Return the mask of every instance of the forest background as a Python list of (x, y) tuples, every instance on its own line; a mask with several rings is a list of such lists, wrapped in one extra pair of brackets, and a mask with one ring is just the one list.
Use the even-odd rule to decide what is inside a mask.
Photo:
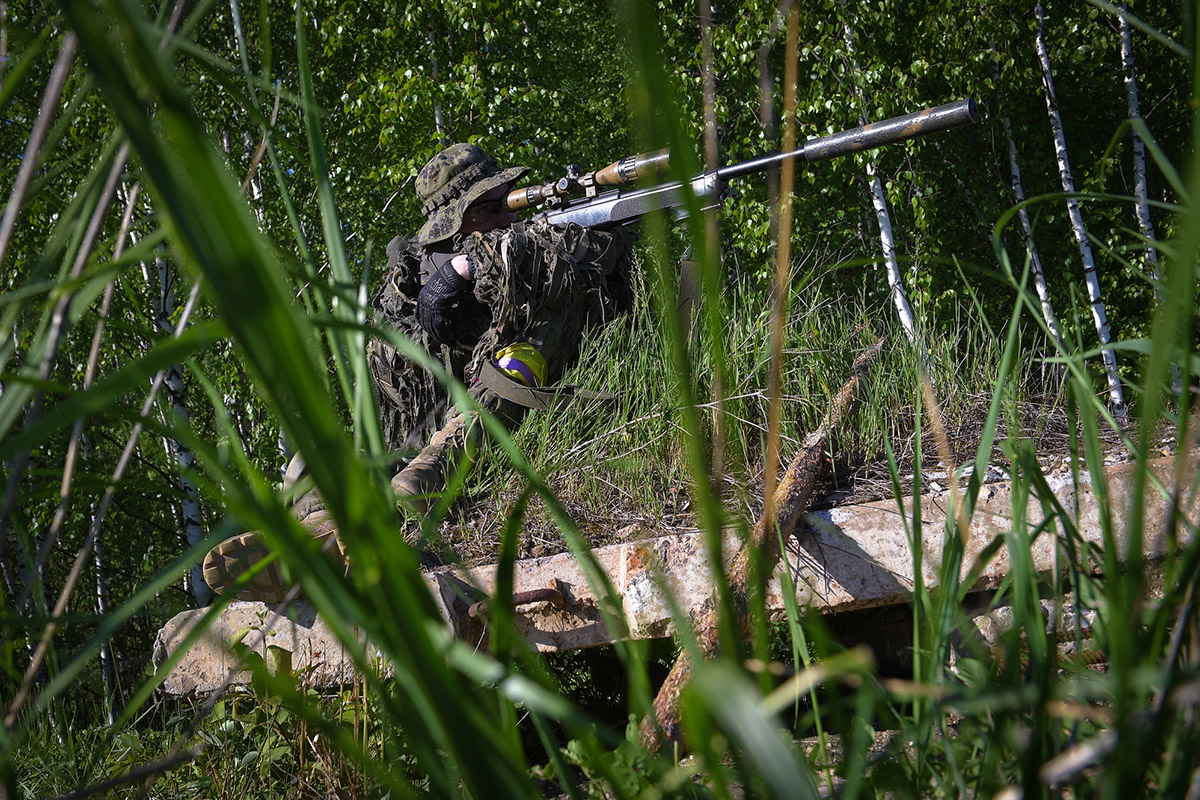
[[(784, 394), (804, 399), (789, 417), (793, 440), (815, 426), (852, 353), (882, 332), (895, 346), (896, 399), (858, 445), (862, 459), (880, 455), (888, 435), (912, 436), (914, 395), (908, 380), (924, 352), (934, 353), (947, 408), (974, 414), (980, 407), (954, 395), (990, 397), (1027, 255), (1038, 257), (1048, 288), (1021, 324), (1019, 394), (1060, 403), (1045, 308), (1057, 308), (1056, 330), (1072, 353), (1090, 352), (1081, 381), (1116, 414), (1106, 383), (1077, 231), (1063, 195), (1062, 148), (1065, 144), (1113, 340), (1126, 390), (1142, 382), (1158, 287), (1154, 239), (1175, 236), (1186, 191), (1173, 166), (1187, 164), (1192, 143), (1195, 8), (1189, 3), (1141, 3), (1124, 54), (1122, 17), (1107, 3), (1045, 2), (1043, 27), (1027, 2), (826, 2), (798, 4), (795, 117), (784, 114), (785, 22), (774, 2), (703, 4), (447, 0), (437, 3), (316, 4), (299, 9), (266, 0), (252, 6), (215, 2), (175, 7), (0, 2), (0, 186), (11, 187), (0, 230), (4, 322), (0, 427), (6, 491), (0, 537), (5, 616), (6, 756), (33, 730), (60, 737), (73, 719), (92, 725), (143, 696), (153, 633), (172, 613), (211, 600), (195, 569), (207, 545), (225, 533), (272, 522), (272, 490), (291, 450), (340, 438), (376, 469), (382, 460), (359, 362), (367, 297), (380, 281), (385, 243), (422, 223), (412, 184), (418, 167), (449, 142), (477, 141), (503, 164), (527, 164), (534, 180), (553, 180), (571, 163), (595, 169), (627, 154), (671, 144), (680, 176), (778, 150), (788, 123), (799, 140), (971, 96), (983, 119), (967, 129), (797, 170), (789, 264), (801, 363), (790, 366)], [(695, 379), (701, 395), (727, 385), (762, 392), (777, 244), (767, 181), (747, 181), (720, 213), (720, 255), (701, 249), (710, 283), (707, 336), (732, 343), (754, 339), (749, 367), (726, 375), (721, 348), (703, 350)], [(695, 483), (685, 476), (711, 457), (712, 419), (699, 432), (662, 414), (648, 437), (662, 452), (658, 514)], [(627, 368), (619, 353), (646, 334), (670, 363), (669, 333), (655, 337), (654, 311), (645, 309), (631, 326), (598, 342), (584, 358), (605, 383)], [(730, 472), (761, 492), (765, 433), (734, 433)], [(301, 400), (280, 399), (267, 387), (290, 359), (318, 365)], [(275, 273), (262, 272), (262, 296), (236, 276), (239, 235)], [(1138, 217), (1135, 129), (1148, 146), (1148, 216)], [(295, 351), (254, 351), (255, 332), (274, 321), (276, 339), (299, 331)], [(78, 586), (54, 612), (63, 623), (46, 654), (35, 655), (63, 586)], [(47, 718), (16, 723), (21, 697), (32, 688)], [(304, 328), (272, 303), (281, 291), (318, 324)], [(333, 486), (358, 474), (337, 456), (317, 484)], [(350, 487), (342, 499), (353, 515), (380, 511)], [(323, 403), (326, 421), (307, 429), (288, 420)], [(629, 480), (627, 458), (616, 455), (602, 482)], [(1140, 95), (1139, 122), (1131, 127), (1130, 75)], [(1043, 62), (1053, 71), (1055, 99), (1048, 110)], [(1028, 197), (1028, 234), (1011, 209)], [(146, 388), (161, 366), (162, 391), (147, 402)], [(153, 55), (169, 24), (181, 32)], [(497, 505), (493, 495), (475, 489), (473, 503)], [(663, 243), (677, 258), (685, 232)], [(466, 767), (443, 785), (475, 781)], [(102, 314), (103, 344), (88, 356)], [(66, 690), (61, 676), (93, 676)], [(880, 240), (890, 228), (897, 260)], [(902, 293), (912, 316), (896, 315)], [(492, 477), (492, 489), (520, 492)]]

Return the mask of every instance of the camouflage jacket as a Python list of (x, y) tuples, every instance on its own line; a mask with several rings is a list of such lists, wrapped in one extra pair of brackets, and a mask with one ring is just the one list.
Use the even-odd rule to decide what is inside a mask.
[[(470, 387), (482, 364), (508, 343), (528, 342), (539, 349), (547, 363), (550, 383), (556, 383), (577, 358), (582, 337), (590, 327), (606, 323), (628, 309), (631, 301), (630, 272), (631, 253), (629, 233), (591, 230), (572, 225), (560, 230), (536, 221), (486, 233), (455, 235), (443, 249), (417, 249), (398, 236), (388, 246), (389, 263), (383, 286), (373, 300), (376, 325), (395, 327), (444, 364), (449, 372)], [(425, 429), (447, 410), (446, 392), (433, 375), (383, 342), (374, 342), (369, 355), (389, 446), (408, 448), (424, 438)], [(473, 280), (456, 300), (453, 343), (440, 345), (417, 322), (416, 308), (421, 288), (432, 273), (459, 252), (467, 255), (474, 267)]]

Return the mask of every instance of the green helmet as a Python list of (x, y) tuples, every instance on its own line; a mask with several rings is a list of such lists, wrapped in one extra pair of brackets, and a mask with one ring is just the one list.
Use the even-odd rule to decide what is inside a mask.
[(428, 220), (418, 233), (416, 243), (422, 247), (453, 236), (460, 229), (466, 208), (483, 195), (499, 186), (514, 183), (530, 171), (525, 167), (499, 168), (495, 160), (476, 144), (460, 143), (451, 146), (436, 155), (419, 171), (416, 182), (416, 191)]

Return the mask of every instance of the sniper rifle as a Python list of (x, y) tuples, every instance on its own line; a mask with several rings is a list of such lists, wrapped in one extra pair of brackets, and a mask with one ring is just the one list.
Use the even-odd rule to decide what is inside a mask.
[[(669, 149), (625, 157), (599, 170), (583, 174), (575, 164), (568, 167), (565, 176), (556, 182), (512, 190), (504, 198), (508, 208), (515, 211), (545, 206), (536, 216), (559, 228), (573, 222), (583, 227), (611, 227), (632, 222), (651, 212), (669, 210), (678, 218), (686, 217), (687, 191), (683, 182), (670, 182), (644, 188), (632, 188), (639, 180), (660, 175), (669, 167)], [(787, 152), (777, 152), (703, 173), (685, 183), (704, 209), (718, 206), (724, 196), (728, 181), (765, 170), (790, 158), (812, 163), (831, 159), (937, 132), (947, 131), (978, 121), (978, 110), (973, 98), (959, 101), (808, 140), (800, 148)]]

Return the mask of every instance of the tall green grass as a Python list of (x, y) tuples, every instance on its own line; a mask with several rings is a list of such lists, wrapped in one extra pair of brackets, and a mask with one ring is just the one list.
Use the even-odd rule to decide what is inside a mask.
[[(1018, 403), (1027, 399), (1038, 311), (1018, 261), (995, 238), (1000, 274), (1017, 299), (1002, 331), (970, 316), (952, 338), (928, 331), (919, 357), (893, 330), (886, 310), (863, 298), (826, 297), (819, 275), (837, 259), (801, 271), (790, 306), (781, 397), (768, 397), (769, 307), (758, 289), (728, 282), (696, 212), (687, 230), (700, 260), (705, 310), (697, 343), (673, 312), (674, 273), (662, 220), (647, 223), (642, 301), (633, 317), (595, 333), (572, 380), (622, 393), (612, 408), (531, 418), (514, 436), (490, 420), (492, 440), (466, 501), (494, 506), (502, 587), (494, 609), (490, 655), (449, 638), (420, 577), (422, 553), (400, 537), (365, 368), (364, 341), (377, 334), (420, 359), (411, 342), (367, 326), (364, 279), (342, 241), (313, 91), (301, 10), (294, 20), (300, 79), (296, 96), (322, 220), (319, 237), (305, 231), (293, 213), (295, 253), (286, 257), (263, 236), (223, 158), (159, 47), (165, 30), (128, 2), (68, 4), (63, 12), (118, 133), (47, 232), (25, 284), (5, 301), (5, 390), (0, 400), (5, 478), (17, 473), (23, 452), (53, 451), (76, 418), (103, 411), (134, 419), (121, 400), (165, 366), (187, 361), (215, 411), (218, 442), (186, 424), (142, 419), (148, 431), (189, 443), (212, 489), (242, 526), (258, 530), (339, 638), (363, 677), (352, 687), (322, 697), (247, 654), (255, 683), (200, 704), (174, 703), (152, 695), (169, 663), (127, 688), (117, 725), (105, 726), (71, 701), (83, 676), (93, 675), (101, 645), (133, 620), (158, 612), (158, 597), (235, 524), (219, 529), (136, 589), (105, 616), (52, 616), (41, 592), (25, 617), (6, 596), (0, 786), (12, 797), (55, 795), (89, 787), (115, 796), (248, 797), (325, 795), (519, 797), (561, 792), (571, 797), (814, 796), (821, 788), (848, 797), (1049, 793), (1180, 796), (1197, 782), (1195, 594), (1200, 558), (1193, 522), (1173, 516), (1161, 595), (1152, 591), (1139, 559), (1120, 560), (1114, 514), (1102, 516), (1106, 546), (1095, 555), (1081, 542), (1072, 511), (1052, 503)], [(961, 515), (951, 514), (937, 588), (916, 587), (912, 604), (913, 673), (902, 680), (878, 674), (869, 653), (843, 648), (821, 618), (793, 605), (771, 642), (735, 642), (728, 610), (721, 658), (698, 666), (682, 705), (690, 758), (645, 752), (636, 731), (581, 712), (571, 696), (586, 660), (564, 674), (515, 636), (510, 602), (512, 561), (529, 549), (521, 531), (537, 525), (589, 563), (588, 544), (632, 513), (699, 526), (715, 554), (726, 526), (748, 527), (760, 504), (768, 406), (782, 404), (782, 454), (816, 426), (856, 353), (884, 332), (892, 343), (853, 428), (834, 437), (835, 463), (887, 458), (896, 491), (905, 491), (908, 462), (918, 484), (932, 454), (950, 452), (944, 428), (978, 417), (978, 437), (973, 474), (961, 488)], [(94, 300), (113, 278), (144, 260), (159, 237), (188, 268), (211, 312), (176, 338), (135, 357), (85, 391), (38, 377), (54, 341), (54, 308), (63, 300), (65, 330), (78, 334)], [(1152, 481), (1145, 458), (1165, 418), (1183, 455), (1191, 452), (1191, 394), (1169, 395), (1171, 364), (1192, 376), (1192, 320), (1200, 215), (1187, 198), (1200, 190), (1199, 161), (1181, 174), (1175, 238), (1162, 243), (1168, 301), (1157, 309), (1150, 340), (1122, 345), (1142, 353), (1138, 427), (1131, 433), (1138, 486), (1166, 493), (1188, 509), (1195, 475), (1181, 465), (1172, 484)], [(340, 527), (356, 569), (347, 580), (320, 558), (262, 470), (239, 445), (222, 389), (197, 359), (219, 342), (233, 343), (271, 417), (303, 454)], [(999, 452), (1014, 480), (1012, 526), (995, 541), (1011, 558), (1012, 572), (991, 598), (1014, 614), (999, 653), (954, 650), (969, 589), (956, 520), (972, 517), (986, 466)], [(1054, 356), (1065, 369), (1073, 475), (1116, 508), (1125, 498), (1107, 496), (1102, 464), (1112, 422), (1097, 397), (1086, 354), (1077, 348)], [(155, 236), (113, 263), (110, 230), (76, 259), (120, 142), (131, 149), (129, 173), (151, 194)], [(647, 145), (688, 153), (641, 3), (628, 10)], [(1097, 611), (1101, 670), (1059, 655), (1037, 600), (1066, 593)], [(643, 643), (613, 648), (625, 687), (622, 710), (635, 723), (648, 712), (659, 665)], [(268, 128), (267, 86), (229, 62), (214, 70)], [(1059, 544), (1062, 569), (1050, 577), (1032, 570), (1029, 541), (1048, 535)], [(265, 163), (289, 209), (296, 202), (269, 135)], [(784, 653), (790, 678), (755, 669), (745, 655)], [(452, 555), (458, 542), (434, 517), (420, 532)], [(1129, 516), (1131, 554), (1148, 535), (1136, 504)], [(391, 670), (387, 678), (358, 642), (361, 632), (379, 649)], [(31, 548), (30, 521), (14, 511), (11, 532)], [(33, 647), (48, 642), (45, 665), (24, 675)], [(54, 401), (36, 421), (27, 411), (38, 392)], [(818, 739), (812, 758), (792, 738), (809, 733)], [(209, 9), (202, 3), (181, 26), (188, 32)], [(683, 157), (678, 178), (698, 170)], [(185, 36), (170, 45), (197, 52)], [(909, 533), (922, 540), (919, 515)], [(1049, 521), (1033, 524), (1039, 504)]]
[[(672, 379), (663, 338), (656, 332), (653, 311), (644, 296), (632, 316), (594, 332), (583, 348), (579, 366), (563, 381), (617, 395), (613, 401), (582, 404), (562, 413), (531, 416), (513, 436), (517, 444), (560, 496), (571, 499), (573, 510), (598, 540), (637, 520), (684, 527), (693, 524), (694, 516), (683, 512), (690, 477), (682, 462), (681, 412), (673, 395), (636, 390), (638, 386), (664, 386)], [(889, 319), (890, 310), (863, 297), (843, 296), (825, 289), (817, 275), (797, 277), (783, 346), (787, 355), (781, 401), (784, 407), (781, 434), (785, 459), (819, 423), (855, 355), (882, 336), (896, 342), (905, 336)], [(725, 420), (725, 472), (720, 487), (725, 503), (744, 517), (760, 511), (766, 458), (770, 306), (763, 288), (743, 281), (727, 287), (728, 316), (721, 334), (728, 342), (726, 398), (721, 404), (701, 402), (703, 435), (711, 438), (718, 415)], [(975, 316), (954, 327), (954, 334), (930, 332), (928, 350), (934, 385), (952, 388), (941, 409), (959, 447), (974, 447), (982, 430), (975, 419), (999, 373), (999, 354), (987, 327)], [(831, 455), (836, 467), (864, 470), (876, 464), (874, 483), (885, 483), (884, 442), (908, 439), (913, 427), (912, 414), (898, 415), (894, 410), (911, 405), (912, 379), (917, 363), (909, 347), (896, 347), (885, 353), (873, 383), (873, 402), (861, 408), (849, 430), (838, 432)], [(498, 448), (483, 454), (460, 512), (469, 519), (493, 503), (496, 491), (513, 498), (523, 484)], [(711, 391), (715, 377), (700, 340), (695, 347), (697, 387), (703, 394)], [(1054, 396), (1025, 396), (1053, 410)], [(1021, 383), (1036, 383), (1039, 376), (1022, 371)], [(904, 471), (911, 476), (911, 456), (906, 456)], [(861, 481), (859, 494), (869, 491), (869, 481)], [(820, 264), (849, 269), (859, 265)]]

